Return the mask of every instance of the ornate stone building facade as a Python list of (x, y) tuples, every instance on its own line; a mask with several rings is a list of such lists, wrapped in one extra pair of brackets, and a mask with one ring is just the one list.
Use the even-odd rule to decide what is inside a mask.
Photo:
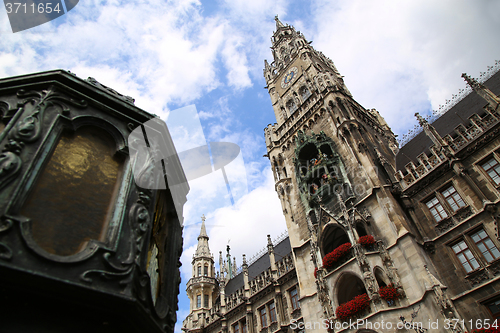
[(208, 241), (203, 216), (202, 225), (197, 248), (192, 261), (193, 270), (191, 279), (187, 282), (187, 292), (190, 302), (191, 312), (184, 321), (182, 329), (186, 332), (224, 332), (245, 333), (287, 331), (291, 319), (300, 320), (301, 314), (299, 299), (299, 290), (289, 241), (286, 233), (274, 241), (274, 246), (269, 235), (267, 249), (247, 262), (244, 254), (242, 266), (238, 269), (235, 262), (235, 258), (231, 259), (229, 246), (224, 260), (221, 250), (219, 254), (219, 271), (215, 274), (213, 255), (209, 252)]
[[(258, 274), (247, 274), (253, 268), (244, 262), (242, 273), (235, 277), (223, 272), (213, 280), (210, 291), (219, 288), (219, 296), (207, 299), (216, 301), (197, 315), (194, 309), (184, 323), (184, 330), (191, 332), (239, 332), (316, 331), (385, 332), (414, 331), (464, 332), (494, 324), (500, 313), (500, 257), (497, 226), (499, 217), (500, 185), (500, 115), (499, 111), (500, 73), (494, 69), (485, 84), (462, 75), (473, 90), (431, 122), (416, 114), (423, 131), (401, 146), (378, 110), (364, 108), (354, 99), (332, 61), (312, 47), (302, 34), (276, 18), (276, 30), (272, 37), (273, 62), (265, 62), (264, 74), (277, 122), (265, 128), (265, 141), (288, 231), (286, 256), (293, 268), (282, 274), (273, 256), (273, 246), (269, 246), (270, 263)], [(199, 279), (194, 268), (189, 287)], [(277, 314), (270, 316), (271, 303)], [(203, 226), (199, 241), (205, 238)], [(293, 308), (295, 294), (298, 311)], [(360, 324), (348, 327), (349, 321)], [(289, 263), (281, 262), (281, 267), (288, 267)], [(197, 303), (192, 293), (190, 302)]]
[[(265, 129), (266, 144), (288, 229), (301, 295), (300, 302), (306, 330), (325, 331), (313, 324), (328, 321), (335, 330), (373, 329), (380, 331), (395, 331), (406, 323), (421, 323), (423, 328), (457, 332), (484, 327), (484, 319), (491, 323), (498, 314), (500, 284), (497, 279), (500, 254), (496, 229), (497, 205), (499, 201), (500, 167), (498, 160), (498, 112), (500, 74), (496, 73), (484, 85), (464, 75), (467, 82), (478, 94), (472, 93), (431, 124), (416, 114), (424, 131), (399, 149), (396, 137), (376, 109), (365, 109), (354, 100), (332, 61), (314, 49), (301, 33), (276, 19), (276, 31), (272, 38), (273, 63), (265, 62), (264, 74), (277, 122)], [(342, 326), (344, 322), (358, 319), (364, 324), (355, 328)]]

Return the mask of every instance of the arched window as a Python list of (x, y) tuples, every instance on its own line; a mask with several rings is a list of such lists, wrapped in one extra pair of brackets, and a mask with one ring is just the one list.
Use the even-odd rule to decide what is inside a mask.
[(317, 224), (317, 220), (316, 215), (314, 211), (315, 210), (311, 210), (309, 213), (309, 215), (311, 222), (313, 225)]
[(197, 299), (196, 303), (197, 301), (196, 306), (197, 308), (201, 308), (201, 297), (202, 297), (200, 293), (198, 296), (197, 294)]
[(280, 51), (282, 58), (285, 58), (286, 52), (285, 46), (284, 48), (283, 46), (280, 50)]
[(374, 275), (376, 280), (379, 287), (379, 288), (384, 287), (386, 287), (389, 283), (389, 281), (382, 269), (379, 267), (375, 267), (374, 271)]
[(291, 100), (288, 100), (286, 105), (291, 115), (292, 114), (297, 110), (297, 105), (295, 103), (293, 99), (289, 99)]
[(337, 286), (337, 299), (339, 305), (347, 302), (353, 299), (359, 295), (366, 294), (367, 292), (365, 288), (364, 284), (360, 278), (353, 274), (344, 274), (339, 280)]
[(358, 234), (359, 237), (366, 236), (367, 234), (366, 230), (362, 223), (357, 223), (356, 226), (356, 230)]
[(100, 128), (92, 126), (83, 126), (74, 131), (63, 131), (51, 156), (37, 180), (29, 196), (21, 209), (21, 214), (32, 220), (32, 236), (37, 245), (48, 253), (63, 256), (69, 256), (82, 252), (90, 241), (107, 242), (108, 223), (111, 218), (122, 175), (125, 159), (116, 153), (116, 143), (113, 137), (106, 131)]
[(331, 252), (339, 246), (346, 243), (349, 243), (350, 241), (348, 236), (341, 226), (336, 225), (334, 226), (327, 226), (323, 232), (322, 239), (322, 244), (323, 256)]
[(343, 113), (344, 117), (348, 118), (346, 119), (351, 119), (351, 116), (350, 118), (349, 113), (346, 108), (344, 104), (340, 98), (337, 98), (336, 100), (338, 105)]
[(310, 91), (308, 90), (306, 86), (302, 86), (299, 90), (299, 92), (301, 96), (304, 101), (311, 95)]

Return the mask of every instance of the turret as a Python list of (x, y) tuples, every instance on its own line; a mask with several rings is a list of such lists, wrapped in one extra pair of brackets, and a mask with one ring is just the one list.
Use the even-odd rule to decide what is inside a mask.
[(185, 328), (192, 329), (204, 327), (204, 322), (203, 318), (207, 316), (215, 301), (218, 290), (218, 284), (215, 278), (215, 270), (213, 254), (210, 253), (209, 244), (209, 238), (206, 230), (205, 221), (206, 219), (204, 215), (201, 217), (202, 223), (200, 233), (198, 237), (198, 244), (192, 262), (192, 276), (186, 286), (186, 291), (190, 300), (190, 305), (191, 313), (185, 324)]

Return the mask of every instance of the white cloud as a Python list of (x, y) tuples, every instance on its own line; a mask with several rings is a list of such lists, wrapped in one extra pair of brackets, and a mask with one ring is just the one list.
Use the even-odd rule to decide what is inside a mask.
[[(141, 2), (98, 4), (80, 2), (77, 10), (70, 11), (71, 19), (57, 26), (51, 23), (15, 34), (3, 33), (0, 42), (0, 76), (9, 76), (58, 68), (73, 70), (79, 77), (93, 76), (104, 85), (109, 86), (121, 93), (136, 98), (136, 105), (161, 116), (166, 115), (166, 104), (173, 101), (184, 103), (195, 100), (203, 94), (212, 90), (221, 84), (216, 75), (217, 58), (224, 43), (224, 24), (217, 19), (205, 19), (199, 15), (197, 2), (161, 2), (145, 4)], [(6, 18), (5, 12), (1, 12), (2, 20)], [(42, 33), (52, 28), (53, 33)]]
[(401, 2), (385, 1), (370, 2), (360, 1), (343, 2), (340, 6), (336, 3), (324, 1), (316, 1), (314, 47), (333, 59), (355, 98), (367, 108), (378, 108), (396, 132), (404, 133), (414, 122), (413, 112), (422, 112), (431, 108), (436, 109), (465, 85), (459, 75), (463, 72), (468, 72), (475, 76), (488, 65), (493, 65), (495, 59), (491, 55), (500, 55), (500, 46), (496, 43), (492, 43), (500, 29), (500, 20), (497, 15), (492, 14), (500, 11), (500, 2), (439, 1), (422, 0)]
[[(475, 77), (493, 63), (500, 50), (496, 36), (500, 28), (500, 3), (492, 1), (443, 0), (439, 2), (428, 0), (397, 2), (387, 0), (372, 2), (354, 0), (346, 2), (316, 0), (312, 3), (262, 0), (252, 1), (239, 0), (218, 2), (213, 14), (202, 16), (204, 9), (199, 1), (110, 1), (84, 0), (63, 19), (12, 35), (5, 11), (0, 10), (0, 77), (10, 76), (57, 68), (68, 69), (83, 78), (91, 76), (122, 94), (134, 97), (138, 106), (165, 119), (173, 105), (196, 103), (208, 141), (237, 143), (241, 149), (241, 155), (226, 169), (236, 201), (232, 207), (221, 170), (190, 182), (191, 189), (184, 212), (186, 226), (184, 230), (183, 281), (189, 280), (201, 213), (206, 215), (211, 248), (217, 259), (219, 250), (224, 250), (228, 240), (239, 265), (244, 252), (249, 257), (266, 245), (266, 233), (274, 238), (286, 228), (267, 159), (261, 158), (265, 148), (260, 124), (259, 133), (239, 119), (244, 112), (255, 112), (256, 120), (264, 112), (272, 112), (269, 97), (265, 97), (270, 109), (258, 110), (246, 100), (239, 106), (229, 105), (249, 91), (257, 96), (266, 94), (262, 77), (263, 59), (271, 59), (270, 38), (275, 26), (273, 16), (278, 13), (282, 22), (292, 24), (310, 40), (314, 40), (313, 46), (334, 61), (355, 99), (367, 108), (377, 108), (396, 132), (404, 133), (415, 121), (412, 113), (438, 107), (465, 85), (459, 75), (464, 71)], [(182, 122), (169, 127), (179, 152), (205, 144), (203, 134)], [(201, 106), (199, 98), (217, 90), (213, 100)], [(187, 313), (181, 304), (176, 331)], [(252, 191), (245, 192), (247, 183)]]
[[(241, 266), (242, 254), (247, 254), (247, 259), (266, 246), (267, 242), (266, 234), (270, 234), (273, 239), (286, 230), (285, 221), (278, 197), (274, 189), (274, 180), (269, 167), (261, 175), (265, 182), (243, 197), (233, 206), (228, 205), (206, 214), (207, 232), (210, 238), (209, 243), (210, 249), (214, 254), (214, 258), (217, 263), (219, 250), (224, 253), (228, 240), (231, 247), (231, 254), (236, 257), (237, 263)], [(184, 250), (181, 260), (183, 264), (182, 268), (183, 278), (187, 281), (191, 276), (191, 267), (190, 263), (197, 245), (192, 245)], [(185, 228), (185, 238), (188, 232), (191, 239), (198, 236), (201, 225), (197, 224), (195, 228)], [(201, 221), (197, 217), (196, 222)]]
[(248, 74), (248, 69), (246, 55), (242, 46), (243, 36), (236, 36), (232, 35), (226, 42), (224, 47), (222, 51), (222, 55), (226, 66), (229, 70), (227, 77), (230, 85), (240, 89), (245, 88), (251, 86), (251, 82), (250, 78)]

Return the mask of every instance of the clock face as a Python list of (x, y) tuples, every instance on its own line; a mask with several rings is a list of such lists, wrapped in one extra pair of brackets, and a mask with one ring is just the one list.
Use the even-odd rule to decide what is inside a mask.
[(290, 85), (293, 80), (293, 79), (297, 77), (297, 67), (292, 67), (289, 72), (283, 76), (281, 83), (281, 87), (285, 89), (286, 88)]

